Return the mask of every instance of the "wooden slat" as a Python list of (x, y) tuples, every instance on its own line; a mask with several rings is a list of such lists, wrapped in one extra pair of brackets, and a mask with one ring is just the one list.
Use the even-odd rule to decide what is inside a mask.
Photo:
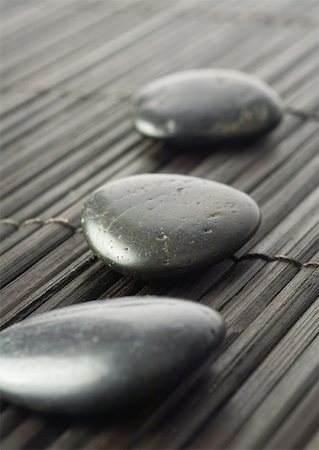
[[(64, 216), (78, 227), (82, 203), (91, 191), (107, 181), (142, 172), (183, 173), (227, 183), (247, 192), (260, 204), (263, 218), (259, 232), (237, 253), (238, 257), (250, 252), (288, 255), (301, 261), (319, 260), (318, 174), (319, 170), (318, 23), (319, 5), (316, 0), (269, 0), (265, 2), (226, 0), (182, 0), (151, 2), (142, 0), (2, 0), (1, 142), (2, 146), (0, 214), (20, 221), (33, 217)], [(2, 328), (39, 312), (100, 298), (155, 294), (186, 298), (204, 303), (221, 311), (228, 325), (228, 333), (222, 349), (158, 403), (139, 408), (130, 415), (93, 418), (54, 418), (25, 411), (3, 402), (0, 415), (2, 448), (9, 449), (220, 448), (318, 448), (318, 347), (319, 275), (315, 268), (299, 268), (293, 264), (255, 260), (226, 261), (181, 279), (147, 283), (121, 276), (107, 268), (93, 256), (81, 234), (58, 224), (34, 225), (16, 230), (8, 225), (0, 225), (2, 259), (0, 316)], [(132, 128), (129, 96), (148, 81), (169, 73), (199, 67), (226, 67), (250, 72), (270, 83), (282, 97), (287, 110), (282, 125), (267, 138), (250, 146), (213, 146), (209, 151), (199, 148), (194, 152), (173, 151), (140, 137)]]

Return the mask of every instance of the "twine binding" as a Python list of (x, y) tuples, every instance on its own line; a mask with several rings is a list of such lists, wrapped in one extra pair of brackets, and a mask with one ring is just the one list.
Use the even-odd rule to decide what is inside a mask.
[[(52, 94), (58, 97), (69, 97), (77, 100), (86, 101), (92, 100), (96, 102), (101, 102), (106, 100), (123, 101), (130, 101), (132, 94), (126, 90), (120, 89), (108, 89), (106, 90), (98, 89), (92, 92), (84, 89), (60, 84), (56, 85), (51, 85), (44, 83), (11, 83), (4, 80), (0, 80), (0, 90), (6, 93), (15, 92), (30, 93), (35, 95)], [(295, 116), (302, 120), (319, 122), (319, 114), (288, 106), (284, 108), (285, 113)]]
[(306, 267), (319, 268), (319, 262), (315, 261), (302, 262), (294, 258), (284, 255), (280, 255), (280, 254), (272, 256), (262, 253), (249, 253), (239, 257), (233, 256), (232, 259), (236, 263), (246, 259), (261, 259), (267, 262), (281, 262), (294, 265), (299, 268)]
[[(27, 219), (21, 222), (18, 222), (10, 218), (6, 218), (0, 219), (0, 225), (6, 225), (11, 226), (18, 230), (27, 226), (34, 225), (46, 226), (47, 225), (58, 224), (63, 226), (69, 229), (74, 233), (81, 233), (82, 229), (77, 227), (73, 224), (66, 218), (60, 217), (56, 217), (52, 218), (45, 219), (37, 218), (33, 218)], [(292, 257), (284, 255), (277, 254), (273, 256), (262, 253), (248, 253), (239, 257), (234, 256), (230, 259), (236, 263), (248, 259), (260, 259), (265, 261), (269, 263), (274, 262), (280, 262), (293, 265), (299, 268), (319, 268), (319, 261), (314, 261), (302, 262)]]
[(297, 117), (305, 121), (311, 120), (312, 121), (319, 122), (319, 114), (304, 111), (300, 109), (287, 106), (286, 108), (285, 106), (285, 111), (286, 113)]
[(35, 225), (35, 224), (43, 226), (51, 224), (60, 224), (68, 228), (74, 232), (74, 233), (81, 232), (81, 228), (78, 228), (74, 225), (67, 219), (62, 217), (56, 217), (52, 218), (45, 219), (37, 218), (33, 218), (27, 219), (21, 222), (18, 222), (13, 219), (9, 218), (0, 219), (0, 225), (8, 225), (13, 227), (17, 230), (25, 227), (31, 225)]

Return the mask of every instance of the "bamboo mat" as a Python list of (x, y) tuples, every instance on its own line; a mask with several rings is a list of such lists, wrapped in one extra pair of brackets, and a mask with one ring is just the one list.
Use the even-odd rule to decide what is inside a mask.
[[(79, 226), (81, 205), (89, 193), (106, 181), (137, 173), (152, 172), (188, 174), (226, 183), (249, 193), (261, 207), (263, 218), (259, 232), (236, 256), (251, 252), (288, 255), (301, 261), (319, 260), (318, 206), (319, 154), (319, 64), (318, 45), (319, 4), (317, 0), (223, 0), (159, 0), (2, 0), (1, 13), (1, 215), (19, 222), (36, 217), (44, 219), (60, 216)], [(314, 268), (300, 268), (292, 264), (259, 260), (227, 261), (179, 281), (145, 283), (122, 276), (108, 269), (93, 257), (82, 235), (59, 223), (27, 225), (18, 229), (8, 223), (2, 224), (1, 323), (5, 327), (30, 315), (71, 304), (103, 298), (140, 294), (166, 295), (199, 301), (220, 310), (228, 325), (228, 335), (220, 352), (159, 403), (140, 408), (124, 416), (74, 419), (39, 415), (2, 403), (1, 420), (2, 449), (112, 449), (222, 448), (319, 449), (319, 271)], [(210, 151), (174, 152), (139, 136), (132, 128), (129, 95), (154, 78), (177, 71), (201, 67), (223, 67), (246, 71), (266, 80), (282, 97), (287, 108), (283, 123), (271, 136), (248, 147), (214, 146)]]

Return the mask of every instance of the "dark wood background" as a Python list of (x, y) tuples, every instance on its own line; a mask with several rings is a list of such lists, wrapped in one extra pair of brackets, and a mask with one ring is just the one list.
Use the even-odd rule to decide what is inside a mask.
[[(288, 255), (302, 261), (319, 260), (318, 224), (319, 136), (319, 68), (318, 45), (319, 2), (315, 0), (210, 0), (2, 0), (1, 111), (2, 119), (1, 216), (21, 221), (33, 217), (66, 217), (78, 227), (81, 206), (87, 194), (109, 180), (141, 172), (167, 172), (189, 174), (227, 183), (249, 193), (261, 205), (263, 220), (258, 233), (238, 254), (249, 251)], [(82, 235), (59, 224), (26, 226), (17, 230), (11, 224), (2, 224), (1, 321), (5, 327), (30, 315), (67, 305), (96, 299), (138, 294), (168, 295), (198, 301), (220, 310), (228, 323), (228, 335), (219, 354), (161, 401), (122, 416), (74, 419), (43, 416), (21, 410), (3, 402), (1, 416), (2, 449), (111, 449), (222, 448), (319, 449), (319, 271), (310, 267), (300, 269), (292, 264), (247, 260), (235, 264), (228, 261), (179, 281), (146, 284), (120, 275), (108, 269), (93, 257)], [(254, 74), (268, 82), (282, 96), (287, 109), (282, 125), (268, 138), (249, 147), (213, 146), (209, 151), (172, 152), (139, 136), (131, 126), (129, 95), (154, 78), (176, 71), (201, 67), (219, 67), (240, 69)]]

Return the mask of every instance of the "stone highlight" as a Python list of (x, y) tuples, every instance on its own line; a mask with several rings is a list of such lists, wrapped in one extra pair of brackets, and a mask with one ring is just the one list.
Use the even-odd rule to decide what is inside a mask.
[(127, 297), (114, 300), (103, 300), (80, 304), (45, 313), (25, 320), (0, 333), (0, 392), (2, 397), (19, 405), (43, 412), (75, 414), (89, 414), (116, 410), (157, 397), (174, 386), (206, 359), (222, 342), (225, 332), (225, 325), (220, 315), (208, 307), (187, 301), (155, 297)]

